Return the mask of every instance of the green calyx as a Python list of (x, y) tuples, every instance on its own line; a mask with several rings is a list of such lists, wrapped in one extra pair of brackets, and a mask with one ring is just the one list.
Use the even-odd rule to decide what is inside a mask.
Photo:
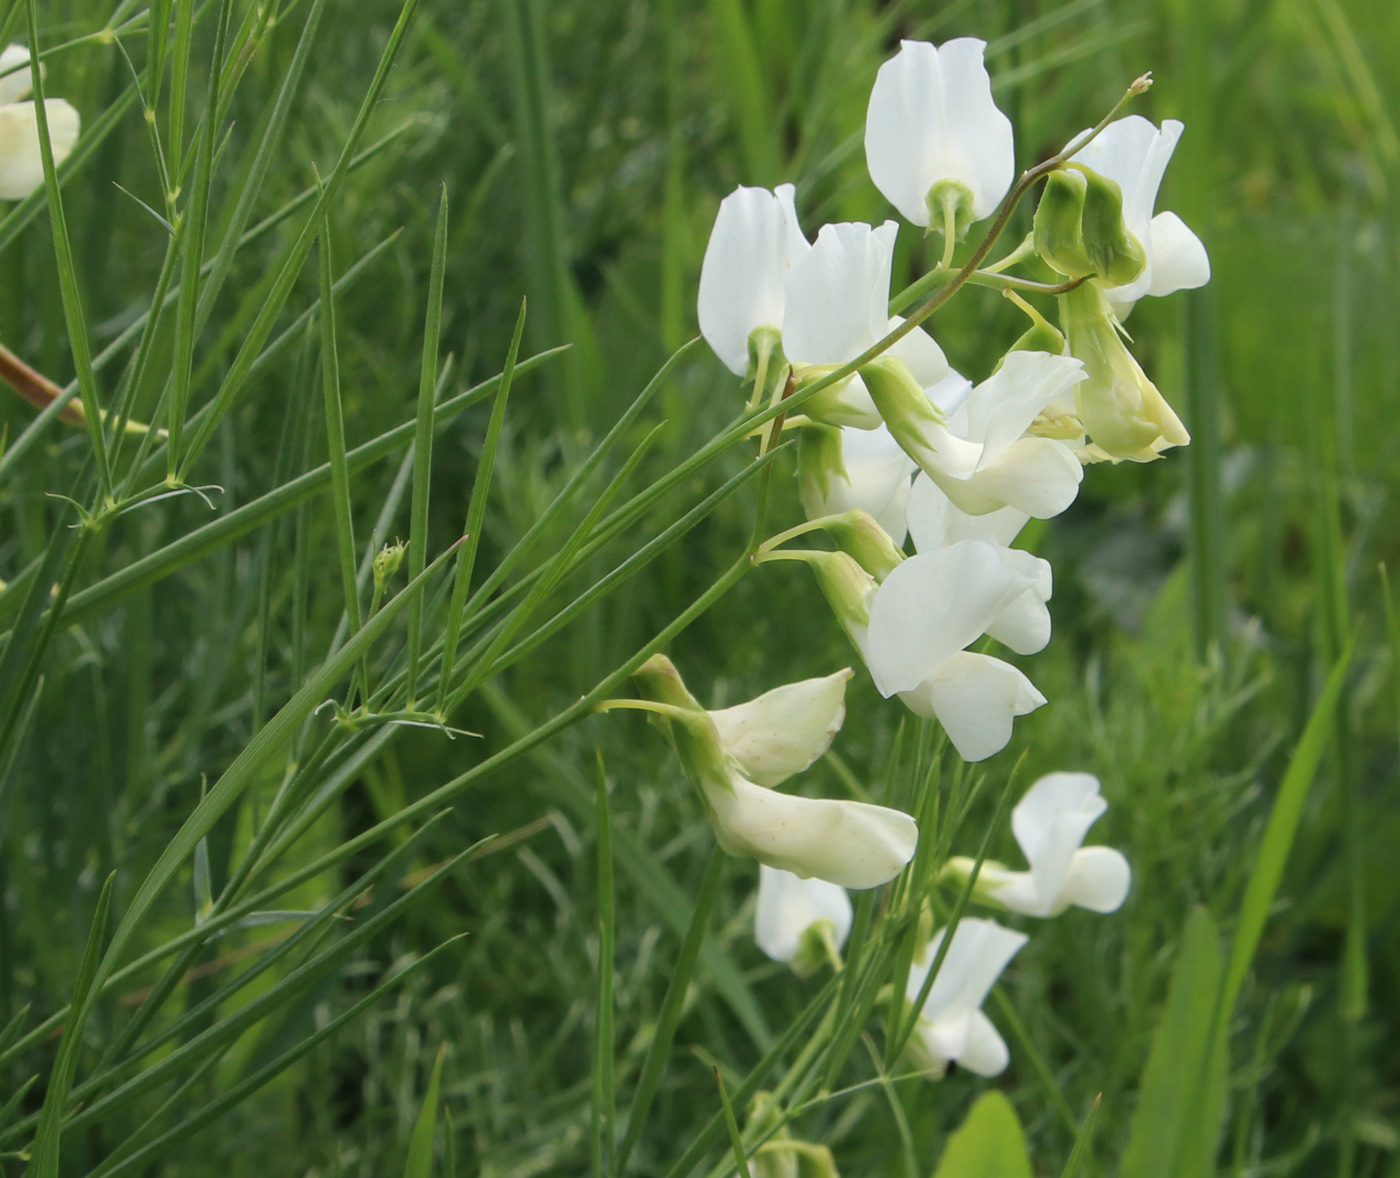
[(675, 665), (664, 655), (656, 654), (635, 672), (633, 677), (640, 694), (646, 699), (663, 706), (664, 712), (653, 713), (651, 718), (667, 735), (678, 755), (688, 779), (704, 799), (708, 789), (717, 788), (732, 792), (729, 774), (729, 759), (713, 722), (706, 711), (687, 689)]
[(891, 434), (906, 452), (913, 455), (930, 448), (927, 427), (945, 425), (945, 417), (929, 398), (906, 364), (886, 354), (873, 361), (859, 371), (870, 396)]
[(1096, 276), (1109, 286), (1122, 286), (1135, 280), (1146, 266), (1146, 251), (1124, 223), (1122, 190), (1117, 183), (1080, 164), (1071, 164), (1050, 174), (1035, 214), (1033, 236), (1036, 250), (1049, 266), (1070, 278)]
[(854, 509), (843, 513), (826, 517), (822, 526), (839, 549), (851, 557), (877, 582), (881, 582), (905, 559), (905, 555), (873, 517), (862, 509)]
[(808, 421), (800, 427), (798, 451), (798, 476), (804, 510), (810, 519), (824, 514), (824, 503), (831, 490), (832, 478), (846, 478), (839, 427)]
[(955, 179), (943, 179), (934, 184), (924, 198), (929, 212), (928, 230), (948, 233), (951, 228), (953, 240), (962, 240), (973, 221), (973, 193), (967, 185)]

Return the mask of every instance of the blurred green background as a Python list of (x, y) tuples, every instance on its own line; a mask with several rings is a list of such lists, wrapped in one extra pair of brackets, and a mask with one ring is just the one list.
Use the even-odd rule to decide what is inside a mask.
[[(1400, 5), (1373, 0), (907, 0), (423, 0), (370, 135), (398, 134), (347, 182), (333, 220), (342, 268), (397, 233), (340, 302), (347, 426), (352, 446), (412, 417), (435, 210), (442, 183), (453, 202), (442, 336), (461, 386), (498, 372), (524, 295), (529, 349), (575, 344), (513, 396), (481, 558), (487, 566), (513, 543), (672, 350), (692, 335), (698, 265), (719, 199), (736, 185), (795, 181), (803, 225), (894, 215), (865, 175), (860, 133), (874, 72), (902, 38), (980, 37), (1024, 167), (1057, 150), (1148, 69), (1157, 82), (1134, 110), (1188, 126), (1157, 207), (1177, 210), (1208, 244), (1215, 276), (1206, 291), (1143, 303), (1130, 321), (1137, 355), (1194, 432), (1195, 445), (1149, 466), (1091, 467), (1078, 502), (1034, 541), (1055, 566), (1054, 641), (1023, 667), (1050, 699), (988, 768), (998, 782), (1026, 749), (1025, 781), (1054, 768), (1098, 773), (1111, 806), (1094, 839), (1123, 848), (1135, 867), (1134, 895), (1115, 917), (1075, 911), (1040, 927), (1007, 976), (1007, 993), (1075, 1116), (1104, 1094), (1086, 1173), (1114, 1174), (1183, 923), (1202, 904), (1229, 928), (1279, 776), (1329, 666), (1355, 634), (1354, 672), (1234, 1034), (1223, 1173), (1400, 1175), (1400, 828), (1396, 679), (1380, 565), (1400, 558), (1394, 499), (1400, 472)], [(397, 1173), (437, 1044), (450, 1043), (443, 1084), (458, 1172), (517, 1177), (587, 1169), (594, 749), (606, 762), (619, 829), (618, 1036), (621, 1075), (640, 1062), (708, 851), (710, 831), (659, 736), (626, 716), (590, 720), (461, 803), (411, 866), (415, 870), (490, 832), (526, 829), (520, 841), (458, 873), (341, 977), (242, 1045), (200, 1091), (214, 1092), (345, 1007), (389, 962), (470, 933), (396, 997), (149, 1173)], [(44, 1016), (68, 993), (101, 881), (112, 868), (139, 878), (215, 775), (286, 695), (303, 650), (323, 650), (341, 611), (330, 505), (324, 498), (61, 635), (49, 656), (37, 722), (0, 815), (0, 1026), (27, 1002)], [(686, 606), (743, 547), (750, 516), (734, 502), (455, 717), (483, 741), (407, 735), (369, 766), (313, 841), (329, 846), (393, 812), (570, 702)], [(712, 707), (854, 661), (805, 569), (785, 563), (750, 576), (672, 650), (697, 696)], [(98, 345), (110, 341), (150, 300), (165, 231), (115, 184), (155, 206), (159, 193), (142, 119), (131, 110), (66, 191), (83, 288)], [(331, 7), (266, 204), (269, 213), (329, 170), (399, 8), (384, 0)], [(936, 1084), (866, 1088), (807, 1116), (794, 1131), (831, 1146), (844, 1174), (907, 1174), (901, 1116), (923, 1175), (983, 1082), (962, 1074)], [(656, 1112), (633, 1162), (638, 1173), (662, 1173), (716, 1106), (709, 1060), (744, 1073), (760, 1049), (703, 962)], [(260, 378), (199, 465), (223, 513), (271, 487), (282, 428), (319, 397), (314, 353), (293, 344)], [(72, 377), (47, 225), (42, 217), (0, 251), (0, 340), (59, 382)], [(58, 425), (0, 488), (0, 578), (9, 579), (41, 552), (87, 442)], [(663, 474), (735, 416), (743, 396), (717, 360), (697, 350), (641, 425), (668, 422), (641, 475)], [(731, 862), (711, 940), (779, 1029), (813, 991), (759, 955), (750, 938), (753, 864)], [(900, 714), (860, 675), (836, 753), (807, 776), (820, 793), (880, 788)], [(990, 291), (969, 289), (928, 324), (957, 368), (980, 379), (1022, 328), (1016, 310)], [(238, 169), (294, 48), (305, 4), (292, 3), (253, 57), (232, 104), (225, 168)], [(283, 226), (244, 252), (197, 354), (197, 399), (230, 361)], [(459, 533), (488, 411), (461, 416), (436, 447), (433, 552)], [(93, 120), (129, 83), (118, 47), (89, 41), (53, 60), (48, 84)], [(87, 584), (208, 519), (206, 507), (181, 499), (123, 521), (90, 559)], [(1004, 1086), (1028, 1127), (1037, 1174), (1057, 1174), (1073, 1140), (1014, 1040)], [(103, 28), (107, 0), (43, 0), (40, 35), (53, 44)], [(221, 941), (187, 985), (192, 1004), (273, 931)], [(357, 525), (367, 536), (399, 467), (391, 458), (354, 481)], [(651, 536), (746, 460), (734, 452), (640, 528)], [(67, 1155), (75, 1175), (141, 1120), (133, 1108)], [(937, 259), (904, 227), (895, 288)], [(798, 518), (791, 459), (781, 459), (775, 528)], [(188, 892), (169, 896), (150, 944), (189, 923)], [(217, 882), (247, 815), (222, 823), (210, 847)], [(34, 411), (6, 393), (0, 423), (13, 439)], [(637, 543), (631, 535), (589, 571), (600, 576)], [(35, 1069), (0, 1073), (0, 1103)], [(291, 310), (316, 297), (309, 267)], [(387, 534), (407, 535), (406, 501)], [(992, 852), (1017, 861), (1006, 831)]]

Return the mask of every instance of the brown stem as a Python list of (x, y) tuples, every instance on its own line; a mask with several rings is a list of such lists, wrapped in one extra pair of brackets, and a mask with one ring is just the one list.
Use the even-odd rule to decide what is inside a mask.
[[(27, 401), (41, 409), (46, 408), (64, 392), (61, 387), (27, 364), (6, 347), (0, 343), (0, 379)], [(58, 414), (59, 418), (68, 424), (80, 427), (85, 426), (85, 418), (81, 403), (71, 400)]]

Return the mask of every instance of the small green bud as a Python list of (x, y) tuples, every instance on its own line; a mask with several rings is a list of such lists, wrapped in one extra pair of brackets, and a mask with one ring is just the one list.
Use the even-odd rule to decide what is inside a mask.
[(401, 565), (407, 548), (403, 542), (397, 541), (391, 545), (385, 545), (375, 556), (372, 563), (375, 596), (382, 596), (388, 583), (393, 579)]
[(962, 240), (973, 221), (974, 195), (968, 185), (955, 179), (945, 178), (935, 183), (926, 194), (925, 200), (929, 213), (929, 231), (946, 232), (947, 226), (952, 222), (955, 240)]
[(879, 583), (905, 559), (905, 553), (896, 546), (888, 534), (869, 513), (861, 509), (854, 509), (828, 518), (822, 527), (840, 550), (854, 558), (866, 572)]
[(1034, 241), (1037, 252), (1050, 267), (1070, 278), (1096, 276), (1109, 286), (1122, 286), (1139, 277), (1147, 261), (1143, 247), (1127, 228), (1122, 215), (1122, 189), (1115, 182), (1082, 165), (1073, 164), (1050, 175), (1034, 217)]

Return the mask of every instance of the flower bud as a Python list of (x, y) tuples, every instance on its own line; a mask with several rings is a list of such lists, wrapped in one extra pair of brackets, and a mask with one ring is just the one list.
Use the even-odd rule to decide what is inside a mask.
[(1114, 288), (1131, 282), (1143, 272), (1147, 256), (1139, 240), (1128, 230), (1123, 218), (1123, 195), (1119, 184), (1082, 165), (1073, 165), (1051, 174), (1034, 218), (1034, 241), (1038, 254), (1055, 270), (1070, 277), (1095, 276)]
[(1110, 305), (1096, 284), (1087, 283), (1060, 297), (1062, 322), (1066, 328), (1071, 354), (1083, 363), (1088, 378), (1075, 387), (1079, 418), (1093, 445), (1111, 460), (1153, 461), (1167, 448), (1189, 444), (1189, 432), (1123, 343)]
[(372, 567), (375, 595), (382, 595), (388, 583), (393, 579), (401, 565), (405, 552), (404, 542), (397, 542), (391, 545), (385, 545), (374, 557)]

